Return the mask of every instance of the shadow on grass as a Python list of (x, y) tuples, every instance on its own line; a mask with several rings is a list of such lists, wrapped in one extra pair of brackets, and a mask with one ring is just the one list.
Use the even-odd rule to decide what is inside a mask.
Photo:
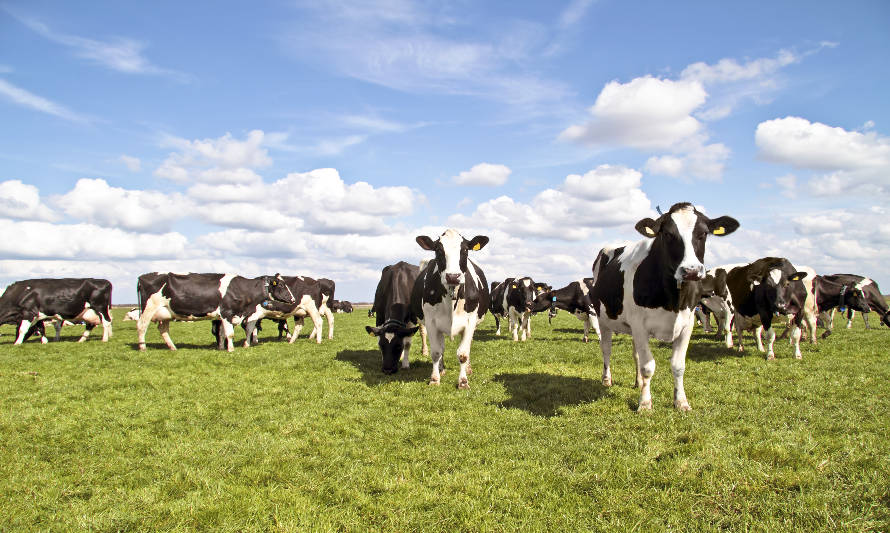
[[(722, 340), (718, 343), (691, 343), (687, 351), (686, 358), (697, 362), (714, 361), (726, 357), (737, 357), (752, 353), (748, 350), (740, 354), (735, 348), (727, 348)], [(759, 353), (755, 346), (753, 351)]]
[[(174, 345), (177, 347), (177, 351), (185, 349), (195, 349), (212, 350), (217, 351), (216, 344), (206, 343), (208, 344), (181, 343), (177, 343), (174, 338)], [(162, 342), (146, 342), (146, 350), (157, 350), (170, 351), (166, 344)], [(138, 351), (138, 342), (132, 342), (127, 345), (133, 350)], [(238, 343), (236, 342), (234, 346), (236, 350), (240, 348), (243, 349), (243, 343)]]
[[(402, 369), (399, 365), (399, 370), (395, 374), (387, 375), (382, 372), (382, 356), (380, 350), (343, 350), (338, 352), (335, 360), (350, 363), (360, 371), (364, 383), (369, 386), (375, 386), (396, 381), (403, 382), (427, 382), (432, 372), (432, 361), (413, 360), (413, 357), (423, 357), (418, 353), (414, 355), (412, 347), (412, 359), (409, 369)], [(445, 382), (443, 375), (443, 383)]]
[(538, 373), (528, 374), (497, 374), (492, 381), (503, 384), (510, 398), (496, 405), (503, 408), (520, 409), (536, 416), (547, 417), (558, 416), (562, 407), (578, 405), (599, 400), (609, 394), (609, 389), (595, 380), (584, 378)]

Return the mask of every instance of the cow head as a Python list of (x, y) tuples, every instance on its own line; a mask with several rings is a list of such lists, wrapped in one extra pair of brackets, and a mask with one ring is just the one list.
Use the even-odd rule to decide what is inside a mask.
[(436, 271), (440, 274), (442, 284), (449, 292), (452, 299), (456, 299), (458, 288), (465, 283), (465, 279), (468, 267), (467, 262), (468, 252), (481, 250), (489, 241), (488, 236), (477, 236), (470, 240), (466, 239), (453, 229), (447, 229), (435, 242), (428, 236), (416, 236), (416, 241), (423, 249), (435, 252)]
[(378, 337), (378, 344), (382, 353), (382, 370), (384, 374), (395, 374), (398, 370), (398, 364), (403, 352), (405, 339), (414, 335), (420, 326), (410, 327), (404, 322), (396, 319), (390, 319), (379, 327), (366, 326), (366, 330), (370, 335)]
[(780, 259), (763, 269), (752, 271), (748, 278), (758, 307), (764, 307), (774, 313), (783, 314), (789, 314), (798, 312), (803, 304), (803, 300), (806, 294), (806, 290), (800, 282), (807, 276), (806, 272), (796, 272), (791, 263), (784, 259)]
[(262, 276), (263, 282), (263, 286), (266, 299), (270, 299), (290, 304), (295, 304), (296, 302), (294, 295), (278, 272), (273, 276)]
[(509, 305), (515, 308), (520, 312), (533, 312), (535, 301), (538, 293), (538, 287), (542, 284), (537, 284), (528, 277), (514, 279), (507, 288), (507, 300)]
[(644, 236), (654, 240), (650, 253), (659, 254), (662, 261), (673, 269), (674, 277), (678, 284), (684, 281), (697, 281), (705, 276), (704, 260), (706, 237), (710, 235), (723, 236), (732, 233), (740, 226), (734, 218), (726, 216), (710, 219), (688, 203), (679, 203), (672, 206), (669, 211), (655, 220), (648, 218), (640, 220), (634, 228)]

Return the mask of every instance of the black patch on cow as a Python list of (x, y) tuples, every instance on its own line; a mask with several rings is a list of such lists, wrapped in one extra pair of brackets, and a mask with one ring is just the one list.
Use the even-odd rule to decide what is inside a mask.
[(604, 308), (608, 317), (616, 321), (623, 311), (624, 283), (624, 273), (621, 268), (619, 259), (626, 247), (619, 247), (606, 253), (601, 250), (593, 265), (593, 275), (595, 282), (589, 296), (596, 310), (600, 311), (600, 306)]

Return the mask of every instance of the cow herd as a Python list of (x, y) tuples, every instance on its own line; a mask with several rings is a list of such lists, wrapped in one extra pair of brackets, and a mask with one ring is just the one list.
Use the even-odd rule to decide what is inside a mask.
[[(591, 330), (597, 333), (603, 360), (602, 383), (611, 386), (610, 356), (613, 333), (631, 334), (636, 371), (635, 386), (640, 388), (639, 410), (652, 409), (650, 383), (656, 367), (649, 343), (650, 336), (672, 344), (670, 367), (674, 382), (673, 401), (678, 410), (690, 410), (683, 384), (686, 354), (696, 318), (711, 332), (710, 314), (716, 318), (719, 334), (727, 347), (743, 351), (743, 332), (752, 331), (759, 350), (774, 359), (775, 318), (786, 316), (795, 358), (801, 358), (799, 342), (805, 328), (814, 344), (819, 320), (826, 329), (821, 338), (831, 335), (833, 310), (864, 313), (879, 312), (881, 323), (890, 326), (890, 311), (876, 283), (867, 277), (845, 274), (818, 276), (812, 268), (794, 265), (784, 257), (765, 257), (746, 264), (717, 266), (706, 270), (704, 260), (707, 237), (726, 237), (740, 226), (732, 217), (709, 218), (689, 203), (677, 203), (656, 219), (645, 218), (634, 226), (644, 238), (634, 244), (601, 249), (593, 262), (591, 276), (557, 289), (524, 275), (489, 284), (481, 267), (469, 256), (487, 245), (490, 238), (481, 235), (468, 240), (451, 228), (436, 238), (417, 236), (416, 243), (434, 256), (416, 265), (401, 261), (383, 269), (369, 313), (377, 322), (365, 330), (376, 338), (382, 355), (382, 371), (388, 375), (408, 367), (413, 336), (420, 330), (423, 354), (432, 358), (431, 385), (439, 385), (444, 368), (445, 337), (459, 335), (457, 388), (469, 388), (471, 345), (476, 328), (488, 311), (494, 316), (497, 336), (504, 321), (514, 342), (531, 338), (531, 314), (547, 311), (550, 319), (561, 309), (581, 319), (586, 343)], [(137, 278), (139, 306), (126, 315), (137, 322), (137, 344), (144, 351), (147, 328), (153, 321), (170, 351), (176, 348), (169, 334), (169, 321), (211, 320), (216, 347), (233, 352), (234, 327), (244, 328), (246, 346), (256, 343), (262, 319), (278, 322), (279, 335), (294, 343), (307, 316), (314, 322), (310, 338), (322, 342), (322, 316), (328, 319), (328, 338), (334, 338), (333, 312), (352, 312), (352, 304), (334, 299), (334, 281), (276, 274), (250, 278), (229, 274), (152, 272)], [(14, 282), (0, 297), (0, 324), (16, 325), (16, 345), (36, 334), (46, 343), (44, 322), (53, 323), (58, 341), (63, 323), (83, 323), (87, 327), (79, 341), (85, 341), (94, 327), (103, 325), (103, 342), (111, 336), (111, 285), (107, 280), (89, 279), (36, 279)], [(289, 331), (287, 320), (294, 317), (294, 332)], [(766, 332), (767, 348), (763, 346), (761, 333)]]

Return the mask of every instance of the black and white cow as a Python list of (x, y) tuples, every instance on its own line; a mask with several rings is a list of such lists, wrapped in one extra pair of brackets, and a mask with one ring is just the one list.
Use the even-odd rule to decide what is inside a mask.
[[(850, 285), (863, 292), (868, 301), (870, 309), (876, 311), (880, 316), (880, 323), (885, 325), (890, 326), (890, 310), (876, 282), (867, 277), (851, 274), (833, 274), (824, 276), (827, 280)], [(851, 328), (855, 309), (848, 309), (848, 319), (847, 328)], [(862, 314), (867, 329), (870, 329), (867, 311)], [(830, 322), (833, 322), (833, 310), (832, 317)]]
[(169, 336), (169, 320), (191, 321), (220, 319), (228, 351), (233, 351), (234, 326), (247, 321), (245, 346), (249, 345), (256, 322), (267, 314), (264, 306), (275, 300), (293, 305), (296, 299), (279, 274), (251, 279), (231, 274), (181, 274), (169, 273), (163, 286), (148, 297), (137, 323), (138, 346), (140, 350), (145, 350), (145, 334), (150, 322), (155, 321), (169, 349), (176, 350), (175, 346)]
[(420, 328), (424, 355), (428, 355), (426, 332), (411, 306), (411, 294), (420, 270), (418, 266), (401, 261), (383, 268), (375, 293), (373, 306), (376, 311), (376, 327), (366, 326), (366, 330), (369, 334), (378, 338), (378, 344), (382, 353), (382, 370), (386, 375), (398, 372), (398, 363), (401, 359), (401, 368), (408, 369), (413, 334)]
[[(869, 298), (860, 282), (853, 280), (841, 280), (837, 278), (815, 275), (812, 286), (812, 294), (815, 305), (815, 314), (819, 316), (826, 328), (822, 335), (823, 340), (832, 334), (832, 322), (829, 317), (829, 312), (833, 314), (835, 309), (845, 308), (851, 311), (859, 311), (866, 314), (870, 311)], [(811, 342), (815, 343), (815, 324), (812, 323)]]
[(547, 309), (550, 320), (556, 314), (557, 310), (563, 310), (571, 313), (583, 323), (584, 331), (583, 342), (589, 342), (589, 330), (594, 330), (599, 337), (599, 327), (596, 312), (589, 296), (593, 284), (594, 278), (585, 278), (571, 283), (564, 287), (556, 290), (550, 289), (545, 290), (536, 297), (533, 307), (533, 312), (542, 312)]
[[(744, 351), (742, 333), (746, 330), (754, 330), (758, 349), (762, 352), (766, 351), (768, 361), (775, 358), (773, 347), (776, 335), (772, 327), (773, 318), (777, 315), (794, 315), (793, 323), (799, 328), (802, 320), (807, 291), (802, 281), (808, 273), (798, 270), (788, 259), (776, 257), (765, 257), (746, 265), (727, 268), (727, 284), (735, 311), (733, 320), (736, 331), (739, 351)], [(802, 358), (799, 346), (800, 331), (792, 332), (792, 342), (794, 346), (794, 358)], [(767, 332), (768, 348), (764, 350), (760, 335), (762, 329)]]
[(344, 300), (334, 300), (332, 308), (336, 313), (352, 313), (354, 309), (352, 303), (348, 301)]
[[(303, 328), (305, 319), (307, 315), (313, 322), (313, 329), (308, 338), (320, 344), (322, 340), (322, 330), (325, 307), (325, 284), (313, 278), (302, 276), (282, 276), (283, 280), (295, 298), (295, 304), (273, 301), (268, 302), (266, 306), (266, 318), (278, 323), (278, 338), (286, 337), (289, 343), (295, 342)], [(292, 335), (287, 322), (290, 317), (294, 317), (294, 329)], [(329, 333), (333, 333), (332, 326), (333, 322), (329, 320)], [(258, 341), (255, 333), (252, 342)]]
[(490, 310), (495, 319), (496, 327), (496, 335), (500, 335), (500, 319), (507, 319), (509, 328), (514, 341), (526, 341), (531, 335), (531, 328), (530, 319), (537, 295), (546, 288), (546, 284), (537, 284), (530, 276), (520, 278), (508, 278), (500, 283), (492, 283), (490, 294), (491, 301)]
[(704, 258), (707, 235), (725, 236), (736, 230), (740, 223), (728, 216), (710, 219), (688, 203), (677, 203), (656, 220), (646, 218), (639, 221), (634, 228), (646, 238), (632, 245), (602, 250), (593, 265), (594, 286), (590, 297), (598, 316), (601, 333), (600, 344), (603, 356), (603, 385), (611, 386), (610, 358), (613, 332), (632, 334), (637, 371), (637, 383), (641, 389), (638, 411), (652, 409), (650, 382), (655, 370), (655, 363), (649, 345), (649, 337), (672, 342), (671, 369), (674, 381), (674, 407), (684, 411), (690, 409), (683, 385), (685, 358), (694, 323), (693, 311), (700, 298), (701, 289), (699, 281), (705, 276)]
[(57, 324), (56, 331), (56, 341), (60, 338), (61, 323), (66, 320), (72, 323), (84, 322), (86, 329), (78, 342), (86, 341), (94, 327), (101, 324), (103, 328), (103, 343), (112, 335), (111, 301), (112, 285), (108, 280), (91, 278), (64, 278), (62, 279), (35, 279), (13, 282), (0, 297), (0, 324), (15, 324), (17, 328), (16, 345), (21, 344), (27, 336), (38, 332), (45, 342), (42, 323), (49, 320)]
[(412, 311), (422, 321), (428, 333), (432, 365), (430, 385), (439, 385), (441, 373), (444, 369), (443, 356), (446, 334), (451, 337), (459, 333), (463, 336), (456, 352), (460, 368), (457, 386), (463, 389), (469, 388), (467, 375), (471, 372), (470, 351), (473, 336), (478, 323), (482, 320), (490, 305), (489, 288), (482, 269), (468, 257), (468, 252), (481, 250), (490, 240), (485, 236), (477, 236), (468, 241), (454, 229), (448, 229), (436, 241), (427, 236), (417, 236), (416, 241), (423, 249), (435, 252), (435, 259), (423, 266), (412, 291), (411, 303)]
[[(731, 295), (726, 284), (726, 277), (729, 268), (742, 265), (732, 265), (712, 268), (706, 271), (706, 275), (701, 281), (702, 295), (700, 301), (700, 307), (707, 310), (715, 316), (718, 328), (718, 335), (723, 335), (726, 347), (733, 348), (732, 323), (735, 312)], [(700, 316), (703, 320), (703, 325), (708, 319), (703, 312)], [(705, 332), (710, 332), (709, 327), (705, 327)]]

